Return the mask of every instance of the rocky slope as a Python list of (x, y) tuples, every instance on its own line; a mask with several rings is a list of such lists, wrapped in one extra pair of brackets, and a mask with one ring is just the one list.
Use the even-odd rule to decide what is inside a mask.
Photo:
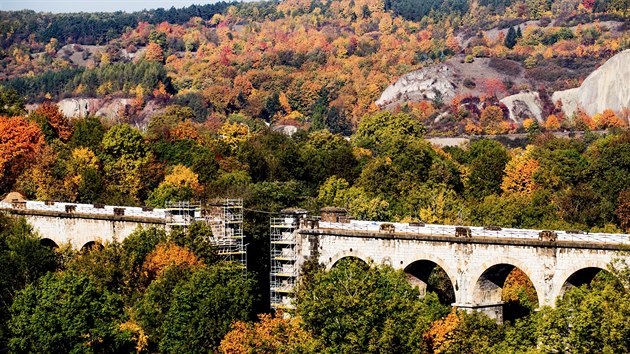
[(611, 109), (618, 112), (625, 108), (630, 108), (630, 49), (627, 49), (611, 58), (603, 65), (588, 76), (579, 87), (567, 90), (555, 92), (552, 96), (553, 102), (562, 102), (562, 108), (567, 116), (571, 116), (578, 108), (582, 109), (591, 116), (606, 109)]
[(499, 71), (491, 66), (489, 58), (477, 58), (471, 63), (464, 63), (464, 55), (458, 55), (440, 64), (426, 67), (403, 76), (384, 90), (376, 104), (381, 107), (390, 107), (408, 101), (430, 100), (435, 98), (436, 92), (440, 92), (445, 103), (457, 95), (464, 95), (481, 96), (491, 91), (500, 98), (504, 97), (507, 93), (504, 88), (497, 88), (497, 83), (510, 81), (515, 85), (527, 83), (519, 64), (505, 59), (513, 68), (513, 72), (508, 73)]
[[(153, 116), (163, 111), (163, 107), (154, 100), (147, 101), (140, 111), (135, 113), (132, 118), (122, 116), (124, 112), (132, 107), (134, 99), (126, 98), (68, 98), (62, 100), (57, 103), (61, 112), (68, 118), (84, 117), (90, 115), (103, 118), (112, 122), (116, 122), (125, 121), (133, 124), (138, 127), (145, 127)], [(28, 111), (32, 111), (37, 110), (38, 104), (31, 104), (26, 107)]]

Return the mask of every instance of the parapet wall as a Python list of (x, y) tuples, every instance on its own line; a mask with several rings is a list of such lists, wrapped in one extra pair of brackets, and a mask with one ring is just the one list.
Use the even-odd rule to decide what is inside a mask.
[(165, 209), (114, 206), (94, 204), (82, 204), (55, 202), (22, 201), (8, 202), (0, 202), (0, 211), (24, 217), (27, 221), (40, 235), (42, 239), (49, 239), (55, 242), (59, 246), (70, 243), (74, 248), (78, 249), (91, 242), (103, 243), (115, 240), (121, 241), (130, 235), (135, 230), (140, 227), (158, 226), (163, 228), (166, 223), (166, 214)]
[(98, 204), (86, 204), (55, 202), (26, 201), (17, 201), (12, 203), (0, 202), (0, 209), (11, 210), (38, 211), (55, 212), (81, 214), (98, 215), (125, 216), (130, 216), (135, 217), (165, 219), (165, 209), (160, 209), (141, 207), (114, 206)]

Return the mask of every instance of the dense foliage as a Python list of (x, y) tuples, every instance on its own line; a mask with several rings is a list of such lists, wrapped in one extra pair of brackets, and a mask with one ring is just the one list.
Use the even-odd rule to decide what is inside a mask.
[[(630, 134), (626, 129), (630, 112), (606, 110), (592, 116), (580, 111), (568, 118), (550, 97), (553, 91), (577, 86), (594, 68), (629, 45), (626, 1), (608, 0), (501, 1), (363, 0), (290, 0), (279, 2), (214, 4), (128, 13), (96, 14), (39, 14), (29, 11), (0, 13), (0, 196), (16, 190), (28, 199), (163, 207), (168, 201), (201, 200), (224, 196), (244, 198), (246, 206), (244, 225), (248, 246), (248, 273), (221, 261), (208, 241), (211, 230), (197, 223), (184, 230), (140, 229), (123, 241), (84, 251), (44, 247), (27, 222), (0, 214), (0, 351), (25, 352), (293, 352), (439, 353), (628, 352), (630, 333), (628, 289), (604, 277), (588, 286), (572, 290), (552, 308), (537, 309), (536, 294), (527, 276), (516, 268), (504, 283), (502, 299), (519, 314), (502, 326), (483, 316), (450, 310), (449, 285), (438, 271), (431, 274), (428, 294), (422, 300), (401, 271), (343, 260), (327, 273), (309, 261), (296, 297), (293, 318), (265, 315), (268, 310), (269, 215), (295, 205), (314, 212), (325, 206), (345, 207), (354, 219), (615, 232), (630, 230)], [(448, 60), (472, 65), (481, 60), (503, 77), (463, 81), (468, 93), (446, 99), (439, 91), (419, 102), (409, 102), (381, 109), (374, 104), (384, 88), (404, 73)], [(528, 89), (539, 91), (544, 120), (509, 121), (501, 97)], [(520, 147), (507, 146), (498, 139), (475, 139), (459, 147), (438, 148), (425, 139), (427, 134), (501, 134), (527, 132)], [(110, 102), (120, 103), (107, 120), (92, 115), (67, 119), (52, 101), (69, 97), (92, 98), (91, 115)], [(565, 129), (580, 132), (573, 137), (558, 137), (549, 133)], [(626, 267), (614, 274), (625, 286), (630, 281)], [(28, 114), (24, 103), (43, 103)]]
[(200, 353), (211, 351), (217, 347), (234, 322), (252, 319), (252, 309), (258, 298), (251, 276), (238, 266), (218, 260), (208, 242), (208, 226), (196, 224), (185, 230), (174, 230), (168, 234), (157, 228), (139, 229), (121, 243), (115, 242), (77, 252), (64, 245), (53, 249), (43, 244), (24, 219), (10, 218), (0, 214), (0, 287), (2, 299), (0, 330), (0, 346), (17, 353), (38, 352), (91, 352), (114, 353), (139, 351), (182, 352)]

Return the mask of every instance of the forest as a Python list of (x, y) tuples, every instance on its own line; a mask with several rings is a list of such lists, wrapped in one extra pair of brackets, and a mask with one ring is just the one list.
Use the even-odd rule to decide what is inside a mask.
[[(433, 275), (431, 291), (423, 298), (402, 271), (352, 261), (342, 262), (327, 273), (313, 260), (305, 265), (289, 316), (269, 310), (269, 216), (287, 207), (301, 207), (316, 215), (325, 206), (344, 207), (354, 219), (622, 233), (630, 230), (630, 110), (605, 110), (592, 115), (580, 110), (570, 117), (550, 97), (552, 92), (578, 86), (590, 72), (630, 45), (627, 0), (488, 1), (370, 0), (289, 0), (281, 2), (228, 3), (127, 13), (63, 14), (0, 11), (0, 197), (14, 190), (31, 200), (161, 207), (170, 201), (207, 200), (218, 197), (243, 198), (246, 207), (244, 229), (248, 250), (248, 272), (221, 260), (207, 241), (212, 230), (196, 223), (186, 230), (139, 229), (125, 240), (80, 251), (63, 244), (53, 250), (41, 244), (38, 235), (23, 219), (0, 216), (0, 352), (267, 353), (464, 353), (630, 352), (630, 269), (622, 261), (613, 264), (589, 285), (571, 290), (551, 308), (539, 308), (531, 283), (522, 272), (513, 272), (503, 290), (502, 300), (518, 311), (502, 325), (480, 314), (455, 311), (440, 273)], [(497, 71), (523, 80), (488, 78), (463, 83), (476, 94), (459, 94), (451, 99), (435, 98), (384, 108), (374, 104), (386, 87), (404, 74), (450, 60), (469, 62), (485, 60)], [(128, 99), (115, 117), (66, 117), (55, 102), (65, 98)], [(499, 98), (531, 88), (539, 91), (543, 105), (542, 120), (524, 116), (512, 121)], [(455, 147), (431, 145), (428, 136), (472, 136), (469, 143)], [(521, 140), (507, 144), (497, 134), (522, 133)], [(155, 106), (149, 118), (139, 112)]]
[(15, 353), (49, 352), (104, 353), (252, 353), (355, 353), (500, 353), (601, 352), (620, 353), (628, 350), (630, 306), (629, 294), (624, 288), (630, 280), (629, 268), (611, 268), (612, 273), (603, 273), (589, 285), (572, 289), (553, 308), (545, 307), (535, 312), (531, 294), (516, 277), (505, 286), (503, 297), (508, 304), (516, 304), (522, 308), (523, 317), (500, 324), (482, 314), (454, 311), (432, 291), (422, 298), (403, 273), (388, 267), (369, 266), (360, 261), (345, 260), (326, 273), (311, 261), (302, 271), (304, 279), (295, 297), (296, 308), (291, 317), (257, 310), (261, 300), (252, 272), (245, 273), (236, 266), (219, 262), (207, 242), (209, 229), (196, 223), (183, 232), (176, 230), (168, 234), (159, 228), (139, 229), (121, 243), (113, 242), (101, 248), (79, 251), (66, 247), (54, 250), (42, 245), (25, 220), (0, 216), (0, 284), (2, 303), (0, 307), (0, 345)]
[[(562, 138), (534, 131), (526, 148), (507, 148), (496, 140), (480, 139), (463, 148), (437, 148), (424, 140), (425, 126), (406, 113), (381, 112), (364, 116), (351, 140), (325, 130), (301, 131), (289, 137), (242, 115), (233, 115), (215, 131), (196, 121), (192, 108), (172, 105), (143, 132), (124, 123), (110, 125), (95, 117), (66, 119), (54, 104), (46, 103), (29, 115), (23, 115), (23, 99), (12, 91), (2, 91), (4, 114), (0, 119), (0, 160), (2, 193), (18, 190), (29, 199), (162, 207), (168, 201), (231, 196), (245, 199), (245, 226), (248, 249), (248, 273), (219, 261), (207, 241), (211, 231), (201, 225), (169, 234), (157, 229), (141, 229), (127, 239), (82, 252), (65, 246), (52, 250), (40, 244), (38, 237), (23, 220), (2, 217), (0, 256), (3, 290), (2, 341), (13, 352), (83, 351), (94, 352), (296, 352), (494, 352), (606, 351), (622, 352), (628, 349), (630, 334), (628, 291), (621, 285), (630, 282), (627, 265), (619, 264), (587, 286), (577, 288), (558, 301), (557, 307), (538, 310), (532, 284), (523, 273), (515, 272), (503, 291), (504, 300), (518, 310), (517, 316), (501, 325), (482, 315), (451, 311), (443, 279), (437, 274), (434, 281), (435, 292), (420, 299), (403, 272), (349, 261), (326, 273), (313, 263), (304, 268), (294, 316), (268, 315), (269, 213), (297, 205), (316, 213), (320, 206), (343, 206), (354, 218), (372, 220), (423, 221), (431, 223), (622, 232), (630, 227), (629, 161), (630, 135), (626, 130), (610, 130), (605, 134), (586, 132), (582, 137)], [(574, 309), (579, 308), (580, 320), (574, 319)]]

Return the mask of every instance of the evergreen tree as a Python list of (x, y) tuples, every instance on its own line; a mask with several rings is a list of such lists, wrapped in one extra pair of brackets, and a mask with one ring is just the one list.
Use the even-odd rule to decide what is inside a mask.
[(511, 49), (516, 45), (517, 39), (517, 33), (514, 28), (515, 27), (510, 27), (505, 38), (505, 39), (504, 43), (507, 48)]

